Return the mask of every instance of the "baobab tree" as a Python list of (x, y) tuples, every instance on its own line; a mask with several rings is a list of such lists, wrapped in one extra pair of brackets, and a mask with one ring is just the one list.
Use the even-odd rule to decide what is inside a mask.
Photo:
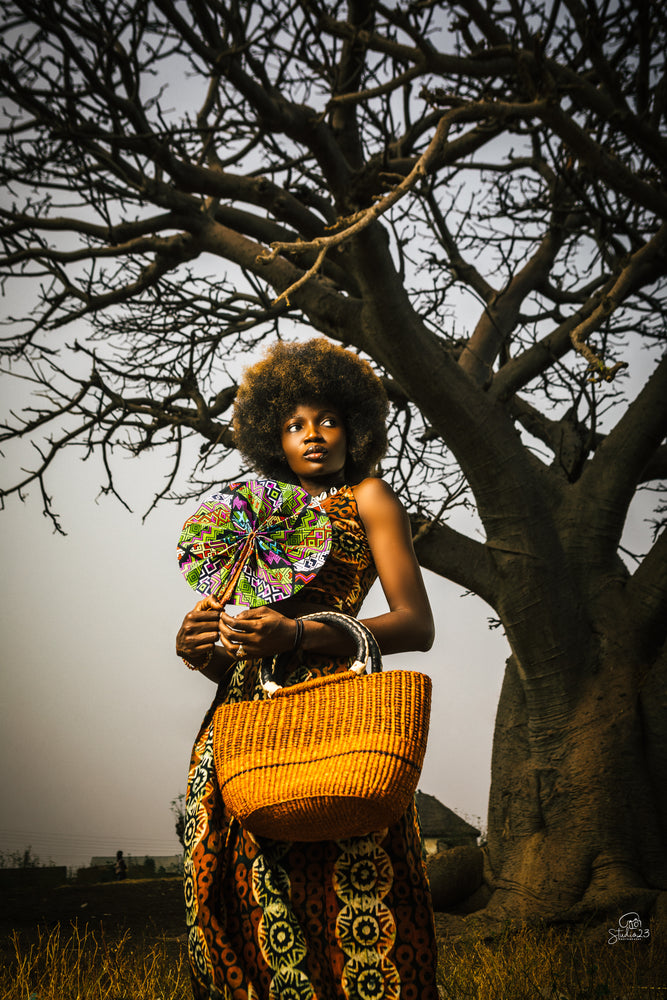
[[(646, 909), (667, 885), (667, 542), (660, 489), (667, 469), (667, 365), (665, 342), (667, 17), (660, 3), (598, 0), (508, 5), (420, 0), (410, 3), (229, 0), (3, 0), (2, 275), (10, 293), (22, 286), (25, 311), (10, 317), (3, 345), (9, 367), (39, 389), (38, 403), (5, 423), (3, 436), (36, 442), (41, 458), (5, 486), (5, 497), (39, 483), (47, 513), (58, 521), (47, 483), (52, 463), (74, 443), (102, 453), (112, 489), (114, 449), (166, 448), (173, 462), (166, 490), (203, 490), (234, 443), (228, 426), (238, 363), (267, 336), (299, 336), (299, 324), (364, 352), (384, 375), (392, 404), (391, 449), (383, 470), (410, 509), (420, 563), (481, 596), (493, 609), (510, 643), (494, 738), (488, 836), (489, 914), (574, 916), (631, 902)], [(630, 505), (639, 491), (654, 491), (654, 532), (643, 553), (626, 553), (622, 536)], [(451, 514), (461, 503), (477, 510), (479, 532), (454, 526)], [(86, 337), (67, 334), (74, 321), (86, 322)], [(649, 363), (635, 363), (642, 346)]]

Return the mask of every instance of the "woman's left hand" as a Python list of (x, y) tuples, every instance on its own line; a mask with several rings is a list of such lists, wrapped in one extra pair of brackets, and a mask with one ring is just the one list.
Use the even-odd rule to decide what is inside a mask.
[(293, 648), (296, 635), (296, 627), (295, 621), (266, 606), (245, 610), (236, 616), (231, 616), (223, 611), (220, 615), (220, 641), (226, 652), (235, 659), (249, 658), (259, 658), (273, 655)]

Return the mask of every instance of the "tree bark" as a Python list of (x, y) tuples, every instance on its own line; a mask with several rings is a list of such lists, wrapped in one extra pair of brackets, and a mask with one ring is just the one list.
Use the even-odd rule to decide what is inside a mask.
[[(667, 722), (664, 679), (650, 673), (656, 665), (638, 663), (622, 623), (606, 634), (599, 656), (580, 677), (575, 708), (563, 726), (543, 734), (541, 720), (531, 718), (516, 656), (508, 660), (495, 729), (490, 800), (488, 845), (493, 895), (487, 911), (490, 916), (578, 919), (596, 914), (622, 912), (625, 904), (649, 908), (658, 891), (667, 889), (667, 798), (663, 776), (666, 759), (664, 734)], [(652, 679), (638, 692), (636, 678), (643, 673)], [(537, 721), (541, 736), (537, 742), (533, 731)]]

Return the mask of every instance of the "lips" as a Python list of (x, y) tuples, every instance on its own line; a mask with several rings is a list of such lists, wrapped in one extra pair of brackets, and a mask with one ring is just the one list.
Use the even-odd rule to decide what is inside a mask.
[(304, 452), (304, 458), (317, 459), (321, 459), (325, 457), (328, 453), (327, 449), (322, 446), (312, 446)]

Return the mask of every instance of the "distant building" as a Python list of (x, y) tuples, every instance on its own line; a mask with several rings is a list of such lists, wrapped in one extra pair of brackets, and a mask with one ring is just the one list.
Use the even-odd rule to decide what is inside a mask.
[(454, 847), (465, 846), (476, 846), (480, 831), (464, 820), (443, 804), (434, 796), (417, 791), (416, 800), (422, 833), (427, 853), (432, 854)]

